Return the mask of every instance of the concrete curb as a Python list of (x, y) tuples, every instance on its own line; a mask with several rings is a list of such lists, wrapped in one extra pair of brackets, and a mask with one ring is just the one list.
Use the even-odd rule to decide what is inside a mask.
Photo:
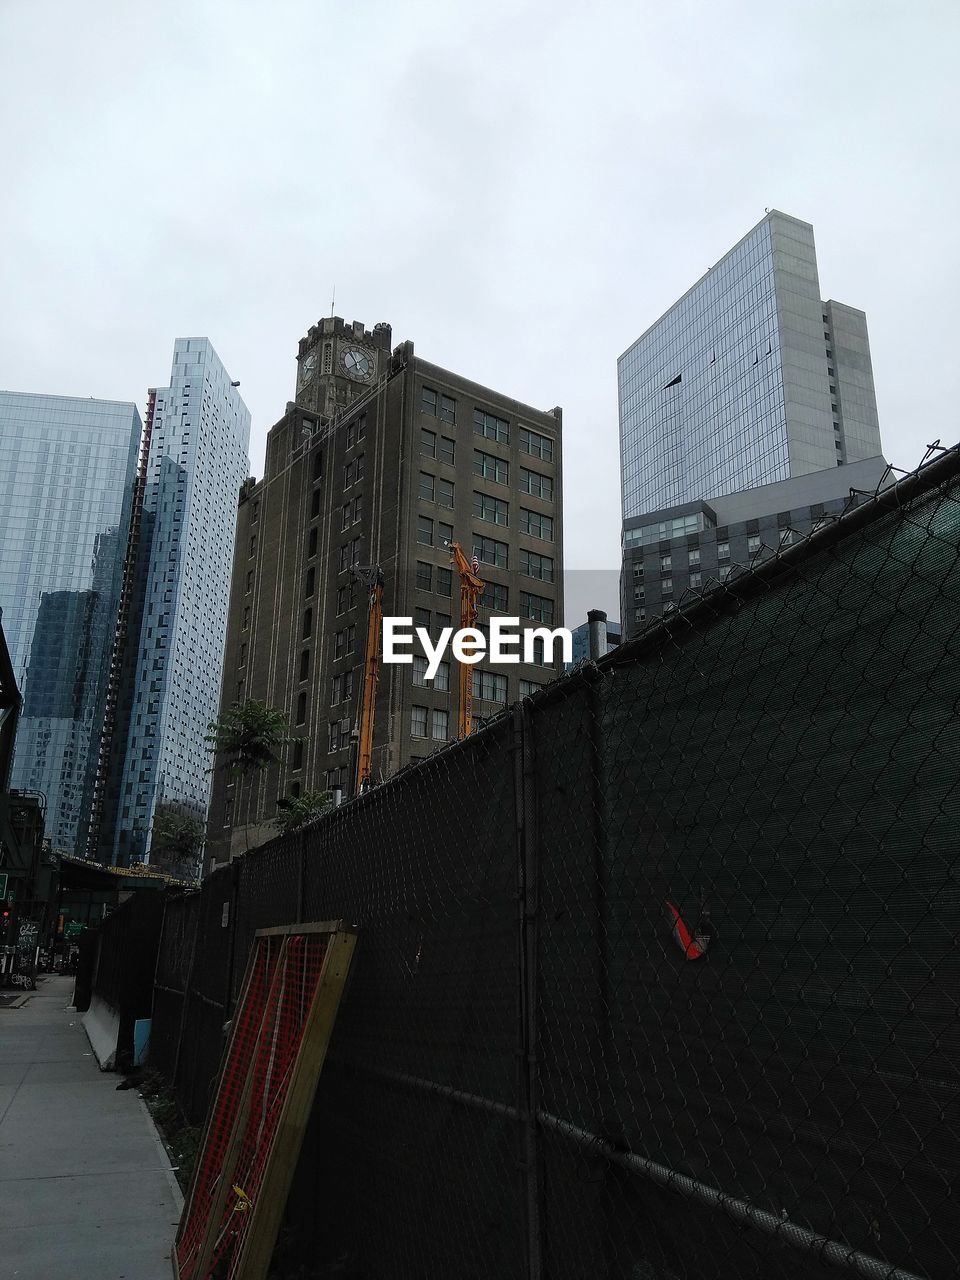
[(173, 1195), (178, 1214), (182, 1214), (184, 1198), (167, 1150), (154, 1122), (153, 1117), (142, 1095), (138, 1095), (138, 1100), (151, 1136), (157, 1148), (161, 1164)]

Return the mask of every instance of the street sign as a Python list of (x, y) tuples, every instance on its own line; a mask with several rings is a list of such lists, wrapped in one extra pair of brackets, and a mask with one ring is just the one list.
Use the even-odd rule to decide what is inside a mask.
[(0, 872), (0, 903), (4, 902), (7, 895), (8, 873), (4, 872)]

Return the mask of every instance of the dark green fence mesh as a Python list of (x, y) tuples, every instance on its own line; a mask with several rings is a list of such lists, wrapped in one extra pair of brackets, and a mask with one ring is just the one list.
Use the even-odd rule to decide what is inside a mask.
[(300, 832), (261, 848), (167, 909), (152, 1052), (194, 1120), (202, 1117), (254, 930), (295, 920), (344, 919), (359, 926), (359, 946), (287, 1213), (276, 1274), (377, 1278), (522, 1277), (544, 1280), (858, 1275), (943, 1280), (960, 1272), (960, 1231), (951, 1196), (960, 1174), (959, 862), (960, 467), (952, 450), (839, 522), (650, 628), (639, 640), (508, 712), (494, 724)]

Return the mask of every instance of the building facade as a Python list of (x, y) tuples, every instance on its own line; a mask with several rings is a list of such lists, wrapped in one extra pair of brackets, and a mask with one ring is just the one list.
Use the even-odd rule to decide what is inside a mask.
[(150, 436), (138, 537), (128, 553), (134, 557), (134, 587), (117, 696), (117, 717), (105, 769), (104, 796), (97, 829), (91, 832), (88, 848), (102, 861), (124, 865), (149, 860), (153, 822), (162, 813), (205, 820), (209, 797), (211, 759), (205, 737), (218, 712), (239, 494), (248, 472), (250, 413), (208, 339), (186, 338), (175, 342), (170, 385), (150, 391)]
[(45, 802), (47, 835), (55, 849), (73, 853), (83, 840), (84, 806), (95, 769), (111, 650), (113, 642), (141, 424), (137, 407), (131, 403), (0, 392), (0, 604), (14, 670), (24, 698), (10, 785), (19, 790), (40, 792)]
[[(458, 540), (468, 558), (476, 554), (486, 589), (480, 604), (481, 630), (495, 613), (522, 618), (528, 626), (562, 626), (561, 410), (543, 412), (415, 357), (411, 341), (392, 349), (389, 325), (369, 329), (332, 317), (320, 321), (299, 344), (296, 400), (268, 435), (264, 478), (241, 496), (223, 696), (223, 709), (252, 697), (286, 711), (295, 736), (281, 765), (241, 789), (220, 769), (215, 776), (206, 850), (219, 862), (244, 849), (250, 827), (265, 838), (281, 797), (325, 790), (351, 795), (356, 773), (356, 732), (362, 692), (368, 600), (364, 569), (376, 568), (383, 577), (383, 614), (410, 618), (435, 636), (445, 626), (459, 627), (459, 583), (447, 545)], [(382, 665), (375, 701), (373, 776), (378, 781), (456, 737), (458, 666), (446, 660), (433, 683), (425, 680), (423, 659), (408, 665)], [(485, 661), (473, 669), (474, 714), (482, 718), (556, 677), (563, 666), (559, 661), (492, 669)]]
[(849, 306), (821, 299), (812, 225), (773, 210), (712, 268), (620, 357), (618, 367), (623, 520), (874, 457), (882, 453), (865, 315)]
[(647, 623), (678, 607), (689, 592), (698, 594), (771, 556), (873, 494), (889, 476), (889, 467), (882, 456), (797, 477), (710, 500), (687, 503), (625, 522), (622, 593), (626, 633), (633, 638)]

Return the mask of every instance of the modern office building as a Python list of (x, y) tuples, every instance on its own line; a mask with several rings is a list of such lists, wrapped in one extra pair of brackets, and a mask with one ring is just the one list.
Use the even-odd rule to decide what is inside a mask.
[(135, 404), (53, 396), (0, 392), (0, 605), (13, 668), (24, 698), (10, 783), (16, 789), (40, 793), (46, 810), (46, 832), (54, 848), (73, 853), (82, 840), (83, 806), (95, 769), (131, 506), (133, 481), (142, 424)]
[[(268, 435), (264, 478), (246, 487), (241, 499), (222, 707), (253, 698), (286, 711), (295, 737), (282, 764), (240, 791), (222, 769), (215, 776), (206, 850), (220, 861), (245, 848), (248, 824), (253, 842), (269, 834), (279, 797), (329, 790), (351, 795), (356, 772), (356, 731), (362, 690), (368, 592), (356, 570), (376, 566), (382, 576), (384, 614), (409, 618), (436, 636), (442, 626), (459, 627), (459, 584), (447, 546), (452, 539), (477, 558), (487, 587), (479, 606), (481, 630), (493, 613), (522, 617), (526, 626), (562, 626), (561, 410), (544, 412), (415, 357), (412, 341), (391, 349), (391, 328), (382, 323), (370, 331), (332, 316), (316, 324), (299, 344), (296, 400)], [(434, 682), (426, 682), (422, 658), (411, 665), (383, 665), (375, 702), (373, 777), (378, 781), (456, 737), (458, 666), (446, 661)], [(482, 719), (557, 676), (563, 664), (492, 668), (483, 663), (473, 669), (474, 713)]]
[(131, 548), (133, 582), (123, 656), (115, 687), (116, 717), (103, 767), (102, 792), (87, 848), (102, 861), (124, 865), (149, 859), (153, 820), (162, 812), (205, 819), (209, 797), (211, 760), (205, 737), (218, 712), (239, 494), (248, 472), (249, 410), (207, 338), (184, 338), (175, 343), (170, 385), (150, 391), (147, 424), (149, 443), (137, 535)]
[(862, 311), (821, 298), (812, 225), (773, 210), (740, 241), (618, 359), (621, 461), (623, 520), (880, 455), (881, 447), (866, 321)]
[(891, 476), (886, 460), (881, 456), (704, 501), (686, 503), (625, 522), (622, 592), (627, 632), (632, 638), (649, 622), (678, 607), (688, 592), (700, 593), (767, 558), (866, 499)]

